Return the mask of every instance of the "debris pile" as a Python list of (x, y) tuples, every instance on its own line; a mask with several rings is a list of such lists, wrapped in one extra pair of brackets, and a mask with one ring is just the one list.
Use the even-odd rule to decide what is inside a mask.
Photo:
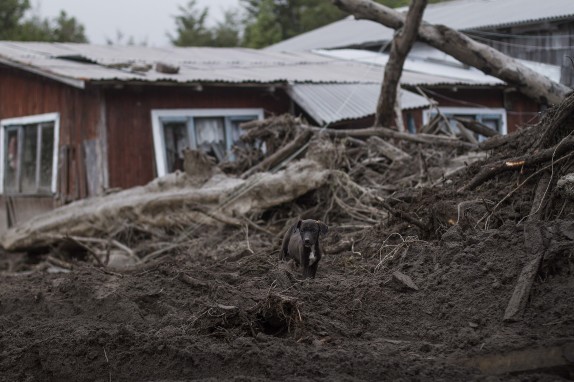
[[(244, 125), (246, 134), (234, 153), (236, 160), (213, 168), (201, 153), (191, 151), (186, 173), (171, 174), (144, 187), (70, 205), (9, 231), (2, 239), (4, 247), (22, 252), (2, 255), (0, 287), (0, 373), (13, 380), (136, 379), (175, 381), (183, 379), (279, 379), (294, 375), (299, 379), (339, 380), (352, 377), (357, 380), (411, 379), (466, 380), (492, 375), (493, 380), (512, 380), (514, 373), (541, 380), (572, 377), (574, 259), (572, 252), (574, 237), (572, 190), (574, 95), (548, 111), (537, 125), (523, 128), (517, 133), (472, 143), (473, 133), (456, 136), (433, 120), (417, 138), (385, 129), (333, 130), (310, 127), (302, 120), (284, 116)], [(297, 219), (317, 218), (330, 226), (323, 247), (325, 251), (315, 280), (303, 280), (292, 264), (277, 260), (283, 234)], [(533, 354), (540, 356), (536, 363), (526, 360)], [(199, 159), (205, 165), (192, 167)]]

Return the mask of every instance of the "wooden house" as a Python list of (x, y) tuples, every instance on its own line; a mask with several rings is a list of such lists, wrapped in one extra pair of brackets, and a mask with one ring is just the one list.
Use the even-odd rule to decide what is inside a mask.
[[(237, 48), (162, 48), (76, 44), (0, 42), (0, 220), (0, 231), (64, 203), (121, 188), (143, 185), (156, 178), (181, 168), (182, 150), (186, 147), (203, 149), (220, 160), (226, 157), (240, 133), (240, 122), (286, 113), (306, 116), (312, 123), (323, 126), (348, 128), (365, 126), (371, 124), (385, 63), (347, 58), (348, 52), (276, 52)], [(506, 105), (511, 90), (503, 82), (480, 73), (459, 73), (437, 66), (422, 70), (405, 68), (402, 80), (402, 106), (407, 128), (414, 132), (432, 113), (430, 100), (417, 93), (418, 86), (436, 90), (436, 94), (481, 104), (488, 103), (497, 113), (500, 132), (511, 130), (516, 122), (506, 112), (505, 107), (535, 114), (540, 107), (518, 94), (513, 105)]]

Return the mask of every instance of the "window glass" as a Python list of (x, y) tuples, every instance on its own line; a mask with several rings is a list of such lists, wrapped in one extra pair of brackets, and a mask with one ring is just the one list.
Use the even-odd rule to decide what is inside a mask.
[(5, 151), (6, 152), (4, 166), (5, 170), (4, 179), (4, 187), (7, 192), (15, 192), (18, 190), (17, 181), (18, 167), (19, 163), (18, 156), (19, 149), (18, 136), (18, 129), (11, 128), (6, 130)]
[(225, 126), (223, 117), (196, 117), (194, 120), (197, 148), (215, 157), (220, 161), (222, 161), (226, 154), (226, 147)]
[[(458, 128), (458, 124), (455, 118), (474, 120), (501, 133), (503, 130), (503, 115), (496, 113), (474, 113), (470, 112), (466, 113), (449, 113), (447, 112), (442, 114), (448, 119), (448, 129), (455, 134), (460, 134), (460, 129)], [(475, 133), (474, 135), (477, 137), (479, 141), (482, 141), (486, 138), (481, 135)], [(434, 112), (429, 115), (431, 119), (435, 117), (436, 113)], [(444, 120), (439, 123), (444, 127)]]
[(247, 121), (252, 120), (257, 118), (254, 118), (256, 117), (245, 120), (246, 119), (237, 120), (239, 119), (232, 119), (231, 122), (231, 138), (233, 143), (235, 143), (239, 141), (239, 139), (243, 132), (239, 125)]
[[(203, 109), (196, 114), (193, 110), (184, 110), (159, 112), (157, 117), (159, 124), (154, 123), (154, 144), (159, 143), (155, 141), (158, 137), (163, 139), (160, 143), (161, 150), (166, 152), (156, 154), (159, 176), (179, 170), (183, 170), (183, 150), (188, 147), (197, 150), (201, 150), (219, 162), (226, 160), (234, 160), (232, 146), (236, 143), (243, 132), (239, 127), (241, 123), (258, 119), (259, 113), (249, 114), (239, 111), (235, 115), (233, 110)], [(161, 159), (160, 155), (165, 155), (165, 165)], [(155, 131), (159, 126), (160, 132)]]
[(50, 190), (52, 182), (54, 146), (54, 124), (52, 123), (41, 125), (41, 142), (40, 165), (39, 184), (39, 188), (45, 190)]
[(5, 153), (4, 158), (4, 177), (3, 182), (5, 192), (15, 194), (34, 194), (51, 192), (53, 173), (55, 132), (55, 122), (44, 122), (42, 123), (32, 123), (24, 125), (4, 125)]
[(187, 124), (184, 122), (164, 122), (163, 124), (165, 143), (166, 162), (167, 166), (167, 172), (173, 172), (176, 170), (183, 170), (183, 151), (190, 146), (187, 128)]
[(37, 159), (38, 149), (38, 130), (37, 125), (26, 125), (23, 129), (23, 142), (21, 160), (21, 192), (26, 193), (32, 193), (37, 191), (36, 177), (38, 161)]
[(489, 127), (494, 130), (500, 132), (501, 128), (500, 127), (500, 119), (498, 118), (485, 118), (483, 117), (480, 122), (486, 126)]

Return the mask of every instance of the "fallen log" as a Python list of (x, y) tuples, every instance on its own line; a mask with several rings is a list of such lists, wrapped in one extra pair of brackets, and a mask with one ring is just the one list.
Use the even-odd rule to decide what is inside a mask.
[(344, 137), (367, 138), (373, 136), (377, 136), (383, 138), (391, 138), (430, 145), (434, 145), (461, 148), (475, 148), (475, 145), (453, 138), (441, 136), (425, 134), (411, 134), (399, 132), (386, 127), (374, 127), (359, 129), (328, 129), (313, 127), (306, 125), (299, 125), (299, 128), (309, 130), (315, 132), (323, 132), (332, 137)]
[(461, 123), (464, 127), (473, 132), (481, 135), (485, 137), (491, 137), (501, 135), (497, 131), (477, 121), (465, 118), (455, 118), (455, 120)]
[[(418, 31), (418, 36), (420, 40), (450, 55), (463, 63), (474, 67), (482, 71), (486, 74), (494, 76), (517, 88), (522, 93), (543, 104), (556, 104), (562, 101), (572, 90), (564, 85), (557, 83), (527, 67), (516, 60), (487, 45), (475, 41), (463, 34), (443, 25), (433, 25), (422, 21)], [(352, 14), (358, 19), (364, 19), (374, 21), (394, 29), (401, 29), (405, 24), (406, 15), (393, 9), (374, 2), (370, 0), (331, 0), (335, 5), (344, 11)]]
[(292, 200), (327, 183), (331, 172), (315, 161), (305, 159), (288, 164), (285, 169), (274, 174), (268, 173), (256, 174), (246, 179), (233, 178), (222, 174), (216, 174), (199, 187), (196, 179), (191, 179), (182, 173), (175, 173), (157, 179), (146, 186), (137, 187), (116, 193), (75, 202), (39, 216), (7, 231), (1, 238), (2, 247), (8, 251), (26, 250), (53, 245), (68, 236), (91, 237), (107, 237), (115, 230), (131, 223), (149, 229), (181, 227), (191, 230), (198, 228), (201, 224), (216, 225), (223, 221), (244, 223), (239, 217), (255, 211), (260, 211)]
[(393, 161), (399, 161), (409, 159), (411, 156), (407, 153), (397, 147), (386, 141), (376, 136), (368, 138), (367, 143), (370, 150), (387, 158)]
[(457, 126), (460, 132), (461, 137), (463, 138), (470, 143), (475, 144), (473, 145), (478, 145), (478, 141), (477, 140), (470, 130), (466, 128), (463, 124), (457, 121), (456, 122)]

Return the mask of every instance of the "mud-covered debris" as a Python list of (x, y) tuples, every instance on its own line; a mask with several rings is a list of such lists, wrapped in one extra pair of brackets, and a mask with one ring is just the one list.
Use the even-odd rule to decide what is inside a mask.
[(391, 278), (387, 284), (397, 290), (405, 291), (409, 290), (414, 291), (418, 291), (419, 287), (414, 283), (411, 277), (399, 271), (394, 271), (391, 276)]

